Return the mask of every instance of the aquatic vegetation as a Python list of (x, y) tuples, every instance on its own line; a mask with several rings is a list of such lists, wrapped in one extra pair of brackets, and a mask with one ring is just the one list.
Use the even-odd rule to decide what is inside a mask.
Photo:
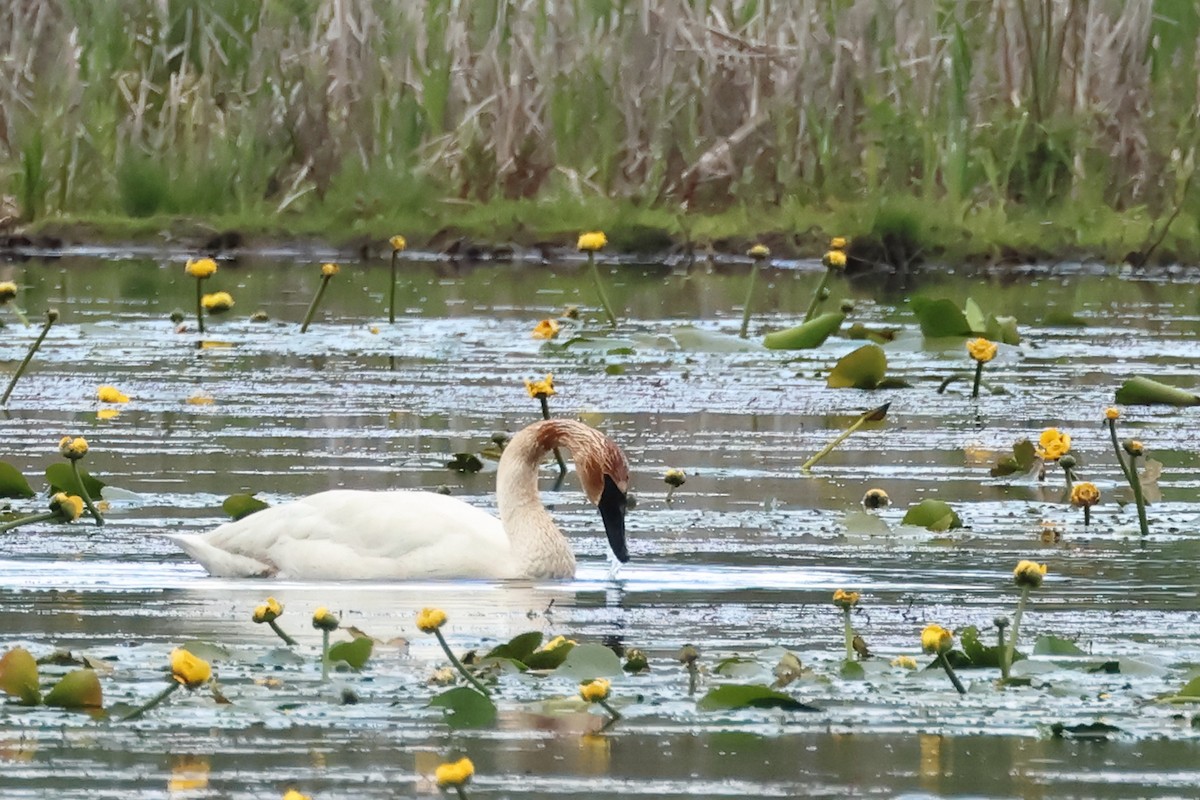
[(810, 349), (818, 347), (839, 330), (845, 319), (845, 313), (831, 312), (815, 317), (797, 326), (765, 335), (762, 344), (769, 349), (784, 349), (789, 350)]
[(17, 318), (28, 328), (29, 322), (23, 311), (16, 305), (15, 300), (18, 292), (18, 288), (16, 283), (12, 281), (0, 281), (0, 308), (9, 308)]
[(268, 597), (264, 604), (258, 606), (253, 610), (252, 621), (257, 624), (267, 624), (277, 636), (289, 646), (297, 646), (298, 642), (282, 630), (277, 621), (284, 611), (283, 605), (273, 597)]
[(213, 679), (212, 667), (207, 661), (193, 654), (185, 648), (176, 648), (169, 654), (170, 674), (167, 687), (147, 702), (119, 718), (120, 722), (132, 721), (140, 718), (158, 706), (182, 686), (192, 691), (205, 685)]
[(826, 456), (843, 441), (868, 422), (872, 423), (884, 421), (891, 402), (862, 413), (850, 426), (827, 445), (801, 465), (801, 470), (807, 472), (818, 462)]
[(586, 703), (598, 705), (608, 713), (609, 719), (602, 729), (606, 729), (621, 718), (621, 714), (608, 703), (611, 696), (611, 682), (603, 678), (594, 678), (582, 682), (579, 687), (579, 695)]
[(976, 363), (971, 395), (973, 399), (978, 397), (981, 378), (984, 364), (994, 359), (997, 351), (997, 345), (983, 338), (977, 338), (967, 342), (966, 347), (969, 355)]
[(205, 333), (204, 315), (205, 307), (205, 294), (203, 290), (204, 281), (216, 273), (217, 267), (216, 261), (208, 257), (194, 260), (189, 259), (185, 266), (185, 272), (196, 279), (196, 313), (197, 327), (200, 333)]
[(457, 761), (444, 763), (438, 766), (435, 772), (435, 781), (438, 787), (443, 790), (454, 789), (458, 796), (463, 800), (467, 797), (464, 788), (475, 774), (475, 767), (469, 758), (463, 757)]
[(58, 319), (60, 313), (55, 309), (51, 309), (46, 312), (46, 321), (41, 330), (30, 346), (9, 382), (4, 392), (0, 397), (0, 406), (6, 405), (18, 381), (24, 373), (32, 359), (45, 339), (51, 328)]
[(1014, 655), (1024, 611), (1031, 591), (1041, 587), (1047, 571), (1047, 565), (1022, 559), (1014, 569), (1013, 574), (1014, 582), (1020, 591), (1016, 609), (1011, 624), (1012, 631), (1007, 643), (1003, 642), (1004, 625), (999, 625), (1003, 655), (1000, 666), (1002, 679), (1007, 680), (1010, 676)]
[(935, 660), (944, 670), (956, 691), (961, 695), (967, 693), (949, 661), (947, 655), (953, 647), (953, 632), (939, 625), (931, 623), (925, 626), (921, 633), (921, 645), (923, 652), (935, 655)]
[(65, 709), (99, 709), (103, 704), (101, 686), (94, 670), (90, 669), (72, 670), (61, 677), (43, 697), (37, 662), (29, 651), (17, 646), (0, 657), (0, 690), (12, 697), (20, 704), (26, 706), (43, 705)]
[(69, 462), (80, 497), (97, 526), (103, 526), (104, 519), (94, 504), (80, 470), (79, 463), (87, 453), (89, 448), (87, 441), (81, 437), (63, 437), (59, 443), (60, 454)]
[(1160, 405), (1189, 406), (1200, 405), (1200, 395), (1146, 377), (1138, 376), (1126, 380), (1116, 392), (1115, 402), (1127, 405)]
[(830, 371), (826, 381), (826, 387), (834, 389), (855, 389), (866, 390), (907, 388), (911, 385), (905, 380), (886, 377), (888, 362), (884, 350), (876, 344), (867, 344), (841, 357)]
[(765, 245), (758, 243), (751, 247), (747, 253), (752, 260), (752, 265), (743, 306), (743, 315), (739, 333), (740, 338), (747, 337), (755, 286), (760, 268), (760, 265), (770, 257), (770, 250)]
[(963, 527), (962, 520), (954, 509), (946, 502), (932, 498), (928, 498), (909, 507), (901, 521), (902, 525), (913, 525), (937, 532)]
[(1093, 482), (1078, 482), (1073, 485), (1070, 491), (1070, 502), (1072, 506), (1083, 509), (1085, 527), (1091, 523), (1091, 514), (1090, 509), (1100, 501), (1100, 492)]
[(130, 402), (130, 397), (115, 387), (110, 385), (101, 385), (97, 391), (97, 397), (100, 402), (114, 404), (123, 404)]
[(476, 691), (486, 698), (490, 698), (490, 692), (466, 668), (453, 653), (440, 629), (447, 623), (447, 616), (444, 611), (434, 608), (424, 608), (418, 615), (416, 622), (418, 629), (423, 633), (434, 635), (451, 664)]
[(397, 265), (400, 254), (407, 248), (407, 241), (403, 235), (394, 235), (388, 240), (391, 247), (389, 295), (388, 305), (389, 311), (389, 324), (395, 324), (396, 316), (396, 295)]
[[(1137, 464), (1137, 459), (1144, 455), (1145, 449), (1141, 442), (1129, 440), (1119, 445), (1116, 424), (1121, 415), (1120, 410), (1115, 407), (1108, 407), (1105, 412), (1105, 424), (1108, 429), (1116, 458), (1122, 473), (1133, 492), (1141, 534), (1144, 536), (1149, 534), (1145, 494)], [(1088, 511), (1085, 506), (1085, 516)]]
[(539, 321), (534, 327), (531, 333), (533, 338), (547, 340), (555, 338), (560, 331), (561, 327), (557, 320), (547, 318)]
[[(807, 323), (813, 320), (819, 307), (830, 295), (828, 284), (833, 274), (844, 271), (847, 264), (847, 256), (844, 249), (847, 243), (846, 237), (835, 237), (830, 244), (830, 249), (822, 256), (822, 261), (825, 271), (813, 294), (802, 322)], [(843, 245), (839, 248), (837, 244)]]
[(321, 657), (322, 675), (322, 681), (327, 681), (329, 676), (330, 660), (330, 634), (340, 626), (340, 621), (326, 606), (320, 606), (314, 612), (312, 618), (312, 627), (322, 632), (322, 653)]
[(664, 502), (671, 503), (674, 491), (686, 483), (686, 474), (683, 469), (675, 468), (668, 468), (664, 474), (663, 479), (669, 488)]
[(839, 589), (833, 593), (832, 603), (842, 611), (843, 619), (845, 646), (845, 661), (853, 661), (855, 653), (854, 646), (854, 630), (851, 623), (851, 612), (858, 604), (861, 596), (858, 592)]
[(324, 263), (321, 268), (321, 281), (313, 298), (306, 312), (300, 329), (300, 333), (305, 333), (309, 326), (323, 296), (332, 278), (340, 272), (340, 268), (337, 264), (331, 263)]
[[(549, 407), (549, 397), (556, 394), (552, 374), (547, 373), (544, 379), (531, 381), (527, 379), (524, 382), (526, 390), (529, 396), (538, 400), (543, 420), (551, 419)], [(554, 447), (553, 452), (559, 469), (560, 477), (566, 475), (567, 469), (564, 458), (559, 447)]]
[(578, 239), (577, 246), (578, 250), (587, 254), (589, 271), (592, 277), (597, 295), (611, 327), (616, 327), (617, 321), (612, 305), (607, 296), (596, 262), (596, 254), (607, 245), (607, 238), (602, 231), (594, 231), (581, 234)]

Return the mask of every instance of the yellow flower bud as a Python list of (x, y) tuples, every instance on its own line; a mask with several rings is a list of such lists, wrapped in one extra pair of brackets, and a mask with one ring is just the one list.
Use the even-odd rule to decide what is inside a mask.
[(888, 506), (890, 503), (890, 498), (884, 489), (878, 488), (871, 488), (863, 495), (862, 504), (866, 509), (876, 509)]
[(830, 250), (845, 250), (848, 245), (848, 238), (839, 236), (831, 239), (829, 246)]
[(602, 231), (585, 232), (579, 236), (577, 244), (577, 250), (584, 252), (593, 252), (601, 250), (607, 243), (606, 235)]
[(170, 654), (170, 665), (173, 679), (189, 689), (194, 689), (209, 681), (212, 675), (211, 667), (208, 662), (194, 655), (184, 648), (177, 648)]
[(1108, 407), (1105, 411), (1105, 418), (1108, 420), (1117, 420), (1121, 416), (1121, 412), (1119, 408), (1115, 407)]
[(674, 468), (669, 468), (664, 475), (664, 482), (669, 486), (673, 488), (677, 488), (683, 485), (686, 481), (686, 474), (682, 469)]
[(847, 258), (845, 252), (838, 250), (830, 250), (824, 255), (823, 262), (826, 267), (834, 269), (842, 269), (846, 266)]
[(581, 698), (585, 701), (591, 703), (602, 701), (609, 698), (611, 691), (611, 684), (607, 679), (601, 678), (596, 678), (581, 684), (579, 691)]
[(419, 630), (424, 633), (430, 634), (442, 627), (447, 622), (447, 616), (445, 612), (436, 608), (425, 608), (418, 614), (416, 623)]
[(439, 788), (449, 788), (460, 787), (468, 783), (474, 774), (474, 765), (469, 759), (465, 757), (456, 762), (444, 763), (438, 766), (435, 772), (435, 780)]
[(265, 604), (257, 606), (253, 613), (253, 621), (256, 623), (266, 623), (276, 620), (283, 612), (283, 607), (274, 597), (268, 597)]
[(17, 284), (11, 281), (0, 282), (0, 305), (7, 303), (15, 298), (18, 290)]
[(217, 270), (217, 264), (212, 258), (202, 258), (195, 260), (188, 260), (186, 264), (185, 270), (188, 275), (201, 279), (211, 277)]
[(394, 251), (398, 252), (406, 250), (407, 244), (405, 237), (401, 235), (394, 235), (389, 239), (389, 243)]
[(81, 459), (87, 454), (89, 447), (87, 441), (81, 437), (72, 438), (68, 436), (60, 439), (59, 446), (60, 452), (63, 457), (73, 461)]
[(752, 258), (756, 260), (764, 260), (770, 256), (770, 250), (765, 245), (758, 243), (750, 248), (747, 254)]
[(129, 402), (130, 398), (115, 387), (108, 385), (98, 387), (97, 395), (100, 402), (117, 404)]
[(340, 270), (339, 266), (334, 263), (324, 263), (321, 268), (321, 273), (323, 277), (331, 277), (337, 274)]
[(1122, 446), (1125, 452), (1130, 455), (1136, 457), (1144, 455), (1145, 451), (1144, 445), (1141, 441), (1134, 439), (1128, 439), (1122, 442)]
[(891, 666), (898, 667), (908, 670), (913, 670), (917, 669), (918, 665), (915, 659), (909, 656), (896, 656), (890, 663)]
[(282, 798), (282, 800), (311, 800), (310, 796), (305, 795), (294, 789), (289, 789)]
[(235, 304), (233, 298), (228, 292), (221, 291), (203, 295), (201, 303), (204, 309), (211, 314), (218, 314), (229, 310)]
[(937, 624), (929, 624), (923, 630), (921, 636), (922, 651), (932, 654), (943, 654), (949, 651), (953, 644), (953, 633)]
[(58, 520), (67, 523), (77, 521), (83, 513), (84, 503), (81, 497), (74, 495), (69, 495), (64, 492), (58, 492), (52, 496), (49, 505), (50, 510), (58, 515)]
[(851, 609), (859, 603), (860, 599), (860, 593), (855, 591), (848, 591), (840, 589), (834, 592), (832, 600), (833, 604), (844, 610)]
[(966, 347), (971, 358), (978, 362), (983, 363), (991, 361), (997, 355), (997, 345), (982, 337), (967, 342)]
[(340, 622), (336, 616), (330, 612), (327, 607), (322, 606), (315, 610), (311, 621), (314, 628), (324, 631), (331, 631), (335, 630), (339, 627)]
[(561, 327), (557, 321), (553, 319), (543, 319), (537, 323), (532, 331), (532, 337), (538, 339), (545, 339), (547, 340), (555, 338), (558, 334)]
[(535, 381), (525, 380), (525, 386), (530, 397), (535, 398), (548, 397), (556, 394), (553, 382), (552, 374), (548, 373), (543, 380)]
[(1048, 567), (1044, 564), (1040, 565), (1033, 561), (1021, 560), (1014, 570), (1014, 579), (1017, 586), (1023, 588), (1039, 588), (1042, 584)]

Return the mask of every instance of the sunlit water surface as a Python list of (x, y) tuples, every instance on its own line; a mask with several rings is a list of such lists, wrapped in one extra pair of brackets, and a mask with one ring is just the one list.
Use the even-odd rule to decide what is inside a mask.
[[(1200, 733), (1191, 707), (1154, 703), (1200, 673), (1198, 504), (1200, 433), (1194, 409), (1128, 408), (1120, 425), (1165, 465), (1149, 538), (1142, 540), (1100, 417), (1126, 375), (1147, 373), (1184, 386), (1200, 385), (1200, 286), (1185, 272), (1137, 274), (1076, 266), (1017, 276), (936, 274), (910, 292), (978, 301), (988, 313), (1017, 315), (1025, 342), (1002, 350), (986, 374), (1009, 391), (970, 401), (963, 381), (938, 395), (941, 378), (969, 367), (960, 341), (924, 343), (902, 295), (865, 281), (837, 286), (831, 303), (853, 299), (855, 320), (900, 331), (887, 350), (890, 372), (914, 388), (874, 393), (825, 389), (822, 374), (861, 342), (833, 338), (817, 351), (771, 352), (754, 346), (764, 332), (794, 323), (819, 278), (816, 264), (790, 264), (761, 276), (749, 347), (735, 341), (748, 267), (617, 266), (605, 275), (623, 323), (613, 334), (594, 321), (593, 289), (580, 266), (405, 264), (396, 325), (386, 323), (387, 265), (345, 265), (307, 335), (297, 327), (319, 279), (315, 266), (281, 260), (223, 265), (209, 288), (231, 291), (238, 305), (204, 335), (176, 331), (167, 314), (195, 301), (179, 261), (69, 259), (0, 266), (32, 312), (53, 304), (63, 314), (0, 418), (0, 457), (35, 479), (56, 460), (59, 435), (84, 435), (93, 447), (85, 464), (110, 484), (108, 524), (27, 527), (0, 540), (0, 652), (20, 644), (41, 657), (61, 648), (111, 664), (102, 679), (106, 703), (145, 701), (162, 686), (168, 651), (180, 644), (206, 641), (229, 651), (216, 665), (227, 704), (182, 692), (140, 722), (120, 724), (58, 711), (0, 705), (0, 798), (272, 798), (292, 785), (320, 799), (439, 795), (430, 777), (440, 760), (467, 753), (477, 765), (472, 797), (1192, 796), (1200, 782)], [(597, 517), (570, 479), (557, 491), (548, 465), (543, 493), (581, 557), (576, 580), (559, 584), (433, 583), (310, 583), (209, 578), (158, 534), (202, 531), (219, 524), (226, 495), (253, 491), (272, 503), (328, 488), (439, 488), (492, 511), (494, 466), (475, 476), (447, 471), (445, 461), (539, 417), (521, 381), (554, 373), (553, 413), (581, 417), (618, 440), (633, 464), (636, 505), (629, 514), (632, 561), (613, 573)], [(413, 625), (421, 606), (445, 608), (455, 649), (485, 649), (528, 629), (645, 650), (652, 671), (615, 679), (614, 694), (626, 718), (599, 735), (600, 717), (573, 703), (574, 678), (503, 676), (495, 727), (452, 731), (428, 702), (441, 651)], [(992, 618), (1014, 611), (1013, 565), (1023, 557), (1051, 568), (1022, 623), (1023, 650), (1044, 633), (1076, 641), (1092, 664), (1116, 662), (1116, 673), (1037, 656), (1021, 666), (1031, 686), (997, 690), (994, 671), (963, 671), (969, 692), (960, 700), (940, 671), (891, 668), (892, 657), (918, 654), (923, 624), (976, 625), (993, 638)], [(1104, 493), (1089, 528), (1064, 500), (1061, 474), (991, 479), (987, 468), (1017, 440), (1050, 425), (1070, 432), (1082, 474)], [(785, 647), (811, 671), (786, 690), (820, 711), (699, 711), (676, 653), (687, 642), (701, 649), (700, 695), (721, 681), (766, 682)], [(310, 612), (320, 604), (382, 641), (366, 669), (322, 685)], [(853, 622), (873, 652), (862, 680), (841, 679), (842, 623), (830, 594), (841, 587), (864, 595)], [(951, 501), (968, 527), (940, 534), (898, 525), (906, 507), (929, 496)], [(529, 337), (534, 322), (579, 304), (586, 318), (557, 342), (584, 330), (606, 341), (557, 349)], [(299, 663), (280, 665), (275, 641), (249, 614), (270, 593), (287, 606), (282, 624), (301, 640)], [(851, 437), (808, 476), (798, 466), (862, 411), (889, 400), (888, 419)], [(864, 533), (844, 519), (870, 486), (890, 492), (889, 533)], [(0, 378), (10, 375), (34, 335), (1, 311)], [(1051, 737), (1054, 724), (1112, 726), (1104, 742)], [(753, 655), (761, 665), (733, 678), (713, 674), (719, 660)], [(95, 400), (98, 385), (114, 384), (133, 398), (118, 408)], [(665, 468), (684, 468), (688, 482), (666, 503)], [(730, 337), (699, 342), (683, 325)], [(1073, 313), (1086, 327), (1047, 324)], [(273, 321), (249, 322), (260, 307)]]

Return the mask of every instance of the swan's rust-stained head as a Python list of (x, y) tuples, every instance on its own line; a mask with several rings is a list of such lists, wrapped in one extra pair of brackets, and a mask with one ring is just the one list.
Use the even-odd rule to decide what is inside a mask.
[(608, 437), (583, 423), (567, 420), (552, 420), (542, 423), (538, 433), (538, 442), (547, 452), (558, 446), (567, 447), (571, 452), (582, 487), (590, 502), (597, 505), (604, 523), (608, 540), (613, 553), (622, 563), (629, 560), (625, 531), (625, 518), (629, 480), (628, 462), (620, 448)]

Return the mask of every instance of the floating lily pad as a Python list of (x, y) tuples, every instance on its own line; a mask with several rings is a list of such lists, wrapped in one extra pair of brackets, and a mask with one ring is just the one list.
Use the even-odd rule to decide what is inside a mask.
[(235, 521), (261, 510), (270, 507), (267, 503), (250, 494), (240, 493), (229, 496), (222, 504), (222, 510)]
[(1162, 405), (1185, 406), (1200, 405), (1200, 396), (1182, 389), (1168, 385), (1152, 379), (1140, 376), (1126, 380), (1116, 393), (1115, 398), (1118, 403), (1129, 405), (1149, 405), (1158, 404)]
[(506, 658), (515, 660), (523, 663), (528, 659), (541, 643), (543, 639), (542, 632), (532, 631), (517, 635), (506, 643), (497, 646), (487, 653), (483, 658)]
[(826, 339), (840, 328), (845, 316), (840, 313), (828, 313), (816, 317), (801, 325), (788, 329), (767, 334), (763, 340), (763, 345), (769, 349), (809, 349), (819, 347)]
[(532, 653), (524, 660), (525, 664), (529, 669), (540, 670), (548, 670), (558, 668), (577, 645), (572, 641), (564, 639), (555, 647), (548, 649), (538, 650)]
[[(62, 492), (73, 495), (81, 495), (80, 483), (77, 479), (71, 466), (64, 462), (58, 462), (47, 468), (45, 474), (51, 493)], [(95, 500), (101, 497), (103, 488), (106, 484), (92, 476), (85, 470), (80, 468), (79, 473), (90, 497)]]
[(902, 520), (902, 524), (919, 526), (932, 531), (945, 531), (963, 526), (960, 518), (948, 504), (942, 501), (933, 499), (927, 499), (910, 507)]
[(0, 690), (16, 698), (21, 705), (38, 705), (41, 701), (38, 673), (36, 661), (28, 651), (20, 647), (16, 647), (0, 658)]
[(1071, 657), (1088, 655), (1073, 642), (1051, 635), (1043, 635), (1036, 640), (1033, 651), (1034, 655), (1051, 656), (1066, 656)]
[(742, 685), (728, 684), (712, 688), (697, 704), (698, 709), (709, 711), (727, 709), (754, 708), (775, 708), (794, 711), (818, 711), (816, 707), (801, 702), (787, 694), (775, 690), (765, 685)]
[(910, 299), (910, 305), (917, 318), (922, 334), (928, 338), (958, 337), (969, 336), (974, 332), (965, 314), (953, 301), (946, 299), (932, 299), (918, 296)]
[(764, 347), (757, 342), (728, 334), (707, 331), (691, 326), (679, 326), (672, 329), (671, 334), (681, 350), (695, 352), (727, 353), (732, 352), (750, 352), (761, 351)]
[[(962, 645), (962, 650), (969, 662), (966, 666), (981, 668), (1000, 668), (1002, 656), (1001, 648), (997, 645), (987, 645), (980, 639), (980, 632), (977, 627), (972, 625), (965, 628), (959, 633), (959, 638)], [(1024, 656), (1014, 651), (1013, 658), (1014, 663), (1024, 658)]]
[(867, 344), (840, 358), (829, 374), (827, 380), (827, 386), (834, 389), (847, 388), (870, 390), (877, 388), (885, 376), (887, 365), (886, 356), (882, 348), (874, 344)]
[(857, 681), (865, 679), (866, 675), (865, 669), (859, 662), (849, 659), (844, 659), (841, 663), (839, 670), (839, 676), (844, 680)]
[(732, 678), (744, 678), (759, 674), (764, 671), (764, 667), (755, 659), (743, 656), (732, 656), (719, 661), (713, 668), (713, 673)]
[(619, 675), (622, 673), (620, 658), (609, 648), (599, 644), (588, 643), (578, 645), (572, 648), (554, 674), (560, 676), (571, 677), (578, 680)]
[(471, 453), (455, 453), (450, 461), (445, 466), (449, 469), (462, 473), (475, 473), (480, 471), (483, 467), (483, 463), (478, 457)]
[(35, 493), (22, 473), (10, 464), (6, 462), (0, 461), (0, 497), (15, 498), (31, 498)]
[(1025, 474), (1031, 471), (1037, 462), (1036, 448), (1028, 438), (1021, 440), (1014, 445), (1012, 454), (1002, 458), (989, 470), (992, 477), (1001, 477), (1013, 474)]
[(48, 706), (69, 709), (101, 708), (103, 704), (101, 686), (95, 671), (88, 669), (78, 669), (65, 674), (46, 695), (44, 703)]
[(329, 648), (329, 658), (331, 662), (343, 661), (356, 671), (361, 670), (373, 652), (374, 641), (370, 637), (362, 636), (349, 641), (338, 642)]
[(443, 709), (446, 723), (453, 729), (489, 726), (496, 720), (497, 710), (493, 701), (476, 690), (468, 687), (454, 687), (433, 697), (429, 702), (429, 706)]

